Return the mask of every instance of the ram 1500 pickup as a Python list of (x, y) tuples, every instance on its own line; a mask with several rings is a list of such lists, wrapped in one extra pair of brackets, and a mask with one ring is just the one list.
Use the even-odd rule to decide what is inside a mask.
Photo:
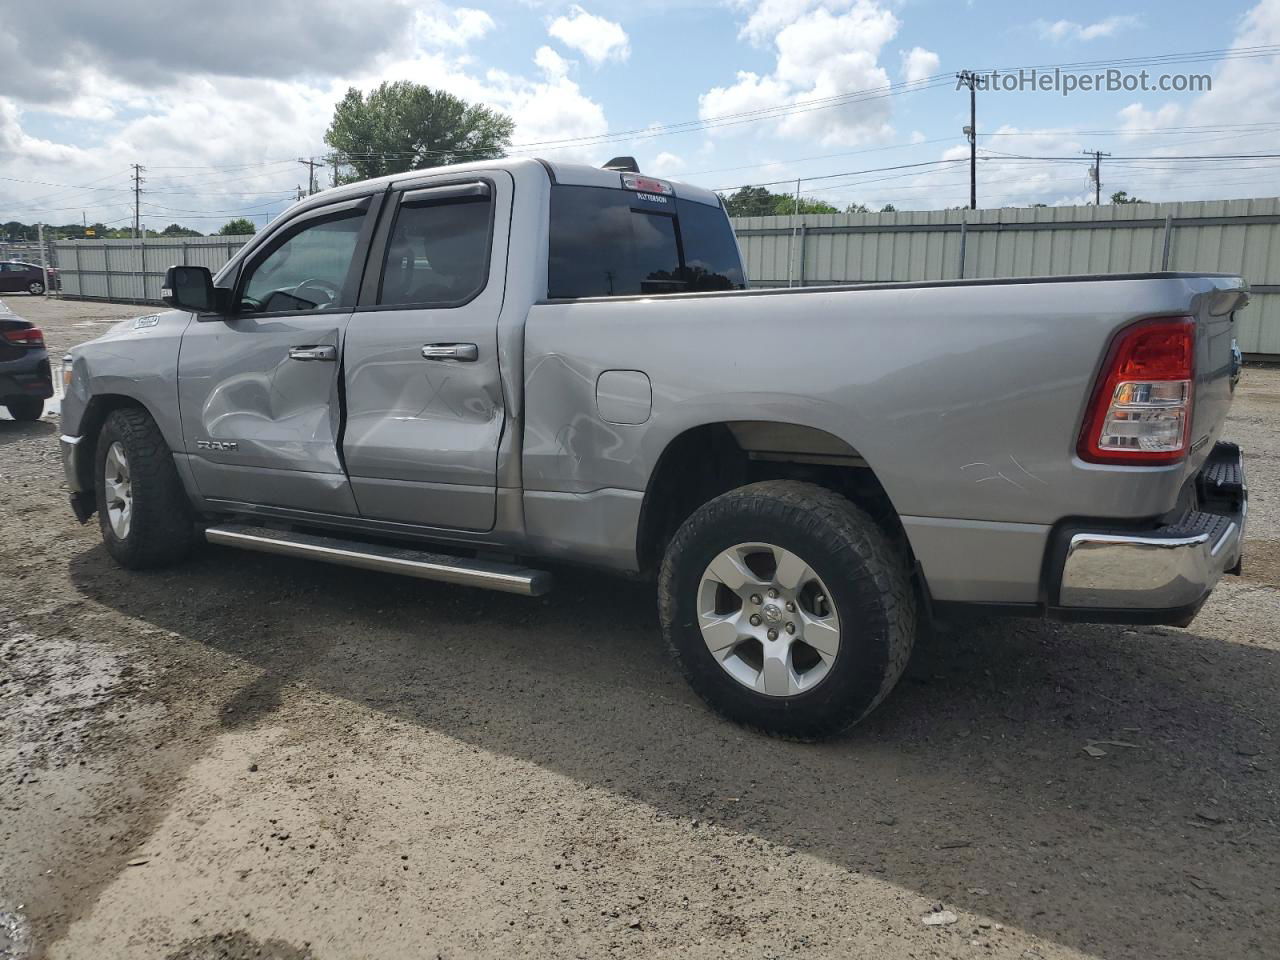
[(680, 667), (698, 693), (723, 715), (773, 733), (810, 740), (840, 731), (872, 711), (901, 676), (919, 628), (960, 605), (1065, 620), (1187, 624), (1219, 578), (1240, 565), (1247, 499), (1240, 450), (1219, 439), (1240, 368), (1232, 318), (1248, 296), (1239, 277), (1180, 273), (906, 283), (784, 290), (748, 290), (732, 228), (717, 194), (625, 169), (508, 159), (402, 174), (336, 188), (297, 203), (218, 271), (174, 266), (165, 279), (167, 311), (124, 322), (65, 358), (61, 443), (73, 508), (82, 522), (96, 512), (108, 552), (130, 569), (176, 562), (196, 540), (536, 596), (552, 586), (546, 567), (570, 562), (654, 579), (663, 630)]

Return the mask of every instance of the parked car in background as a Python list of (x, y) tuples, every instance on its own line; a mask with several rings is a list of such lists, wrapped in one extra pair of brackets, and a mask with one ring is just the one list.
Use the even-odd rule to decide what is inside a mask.
[(57, 289), (57, 271), (51, 268), (46, 268), (20, 261), (0, 261), (0, 293), (9, 292), (24, 292), (34, 295), (42, 295), (49, 289)]
[(44, 401), (54, 395), (51, 371), (42, 331), (32, 323), (15, 315), (0, 302), (0, 405), (4, 406), (16, 421), (37, 421), (43, 413)]
[(171, 267), (162, 294), (172, 309), (125, 322), (69, 353), (61, 441), (73, 509), (82, 521), (97, 511), (108, 552), (126, 568), (156, 567), (182, 558), (198, 536), (219, 544), (533, 595), (551, 587), (543, 562), (566, 561), (652, 578), (667, 641), (693, 688), (725, 716), (774, 733), (808, 740), (838, 732), (873, 710), (901, 676), (922, 620), (964, 607), (1061, 620), (1188, 624), (1222, 574), (1238, 570), (1244, 541), (1245, 491), (1241, 450), (1220, 440), (1238, 373), (1233, 315), (1248, 299), (1238, 276), (1167, 273), (748, 290), (734, 234), (720, 198), (708, 190), (619, 170), (516, 158), (384, 177), (310, 196), (254, 238), (214, 277), (203, 267)]

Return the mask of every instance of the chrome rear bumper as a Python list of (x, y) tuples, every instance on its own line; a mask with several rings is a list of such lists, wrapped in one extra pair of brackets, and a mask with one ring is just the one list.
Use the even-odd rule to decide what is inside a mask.
[(1130, 611), (1134, 620), (1188, 623), (1223, 574), (1240, 570), (1248, 500), (1241, 452), (1234, 444), (1218, 443), (1197, 478), (1197, 508), (1176, 523), (1140, 531), (1071, 531), (1062, 565), (1054, 607), (1062, 614), (1093, 620), (1089, 613), (1106, 613), (1107, 619), (1124, 620)]

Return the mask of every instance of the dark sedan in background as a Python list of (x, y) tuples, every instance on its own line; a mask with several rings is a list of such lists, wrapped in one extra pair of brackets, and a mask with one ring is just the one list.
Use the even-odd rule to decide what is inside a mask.
[(20, 421), (36, 421), (43, 415), (44, 401), (54, 395), (50, 364), (46, 350), (42, 331), (32, 323), (11, 313), (0, 302), (0, 406), (5, 407), (13, 418)]
[(34, 295), (43, 295), (48, 288), (56, 288), (57, 280), (56, 271), (51, 268), (47, 270), (39, 266), (20, 261), (0, 261), (0, 293), (11, 292), (24, 292)]

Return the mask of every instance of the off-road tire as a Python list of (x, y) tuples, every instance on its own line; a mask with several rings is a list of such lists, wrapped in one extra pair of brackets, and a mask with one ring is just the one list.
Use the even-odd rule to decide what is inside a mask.
[[(193, 515), (190, 504), (177, 473), (171, 452), (155, 422), (147, 412), (137, 407), (113, 410), (102, 425), (95, 452), (95, 492), (100, 529), (106, 549), (118, 563), (129, 569), (157, 568), (175, 563), (188, 556), (194, 541)], [(117, 537), (108, 518), (104, 475), (107, 452), (116, 441), (121, 444), (128, 461), (132, 493), (132, 513), (129, 532), (124, 538)]]
[[(910, 656), (917, 629), (917, 603), (907, 555), (866, 512), (840, 494), (814, 484), (785, 480), (756, 483), (736, 489), (705, 503), (684, 522), (666, 549), (659, 580), (659, 611), (664, 635), (678, 664), (691, 686), (710, 706), (725, 717), (771, 735), (806, 741), (832, 737), (857, 723), (882, 702), (901, 677)], [(790, 697), (768, 697), (731, 678), (710, 652), (697, 625), (697, 593), (704, 571), (717, 553), (743, 542), (767, 542), (798, 554), (829, 588), (841, 626), (840, 647), (826, 676), (813, 688)]]
[(28, 397), (10, 397), (1, 401), (15, 421), (34, 422), (39, 420), (43, 414), (44, 408), (44, 400), (40, 398)]

